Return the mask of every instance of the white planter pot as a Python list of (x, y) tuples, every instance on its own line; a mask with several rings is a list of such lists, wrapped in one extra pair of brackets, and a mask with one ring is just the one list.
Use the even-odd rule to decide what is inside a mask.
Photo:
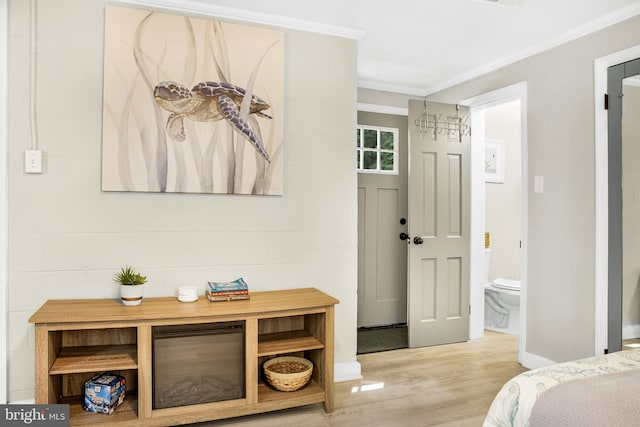
[(144, 287), (146, 285), (124, 285), (120, 284), (120, 290), (121, 300), (124, 305), (131, 306), (139, 305), (142, 301), (143, 297)]

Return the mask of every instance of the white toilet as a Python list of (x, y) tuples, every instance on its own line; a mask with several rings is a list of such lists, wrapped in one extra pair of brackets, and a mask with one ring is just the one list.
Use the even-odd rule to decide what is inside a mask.
[(515, 335), (519, 335), (520, 331), (520, 280), (497, 278), (485, 284), (485, 329)]

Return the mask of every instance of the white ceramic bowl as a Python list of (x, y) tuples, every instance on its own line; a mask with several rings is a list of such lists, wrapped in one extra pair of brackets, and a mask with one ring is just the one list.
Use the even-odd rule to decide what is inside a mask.
[(198, 299), (198, 295), (197, 288), (195, 287), (180, 287), (178, 290), (178, 300), (182, 302), (192, 302), (197, 300)]

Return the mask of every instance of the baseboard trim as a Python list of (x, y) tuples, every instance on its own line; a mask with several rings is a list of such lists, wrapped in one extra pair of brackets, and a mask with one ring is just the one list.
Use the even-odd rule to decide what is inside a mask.
[(27, 400), (13, 401), (8, 402), (9, 404), (14, 405), (35, 405), (35, 399), (25, 399)]
[(539, 368), (557, 363), (550, 359), (545, 358), (541, 356), (524, 351), (522, 356), (522, 360), (520, 362), (525, 368), (532, 369)]
[(359, 362), (356, 361), (352, 362), (336, 362), (334, 365), (334, 382), (342, 382), (354, 380), (362, 379), (361, 370), (361, 366)]
[(632, 324), (634, 325), (623, 325), (622, 334), (622, 339), (634, 339), (640, 337), (640, 325), (636, 324)]

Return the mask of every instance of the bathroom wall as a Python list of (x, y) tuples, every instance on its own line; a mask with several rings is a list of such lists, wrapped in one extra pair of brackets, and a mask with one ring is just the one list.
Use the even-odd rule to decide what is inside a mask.
[(622, 317), (623, 329), (623, 339), (636, 338), (640, 337), (640, 170), (638, 166), (640, 160), (640, 121), (640, 85), (623, 85), (622, 147), (623, 151), (622, 162), (623, 217), (623, 302)]
[(505, 164), (505, 174), (503, 183), (486, 182), (485, 187), (485, 199), (486, 211), (485, 216), (486, 230), (491, 233), (491, 250), (489, 270), (489, 280), (499, 277), (506, 278), (519, 279), (520, 271), (521, 202), (521, 145), (520, 106), (518, 101), (489, 108), (485, 110), (485, 131), (486, 139), (504, 142)]
[(28, 400), (34, 397), (34, 333), (28, 317), (48, 298), (116, 298), (119, 292), (111, 277), (120, 266), (130, 263), (148, 276), (147, 296), (174, 296), (178, 285), (198, 285), (203, 292), (207, 280), (230, 280), (243, 276), (253, 291), (315, 286), (341, 300), (336, 309), (335, 362), (356, 365), (357, 188), (354, 141), (356, 122), (356, 72), (357, 42), (351, 39), (285, 29), (284, 197), (271, 197), (101, 192), (101, 151), (104, 0), (72, 0), (38, 1), (37, 115), (40, 145), (45, 157), (44, 174), (34, 175), (23, 173), (23, 153), (29, 146), (29, 0), (9, 1), (8, 183), (9, 254), (8, 289), (8, 344), (9, 402)]

